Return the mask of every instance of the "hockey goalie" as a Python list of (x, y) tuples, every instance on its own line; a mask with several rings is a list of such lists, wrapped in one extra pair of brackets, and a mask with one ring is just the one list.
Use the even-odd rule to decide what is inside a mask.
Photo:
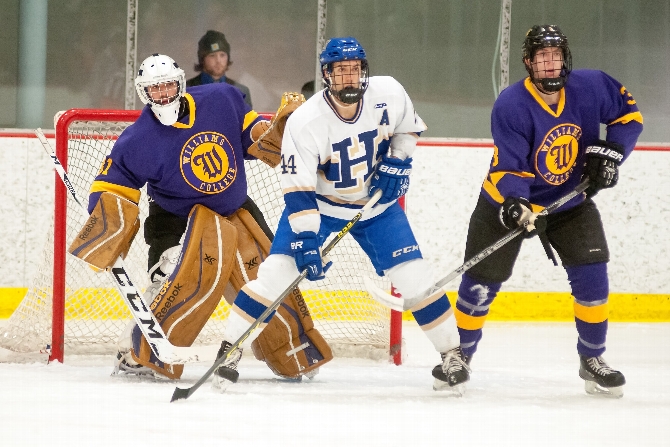
[[(256, 158), (273, 167), (280, 162), (282, 137), (287, 117), (305, 100), (299, 93), (284, 93), (278, 112), (270, 122), (262, 118), (246, 104), (240, 91), (225, 83), (202, 85), (185, 90), (184, 72), (171, 57), (154, 53), (141, 64), (135, 82), (138, 95), (146, 106), (137, 121), (122, 133), (104, 162), (90, 189), (88, 220), (69, 248), (71, 254), (101, 270), (110, 268), (118, 258), (125, 256), (140, 226), (138, 206), (141, 188), (146, 185), (150, 203), (149, 214), (144, 223), (144, 239), (149, 246), (148, 265), (152, 283), (143, 296), (171, 344), (177, 346), (190, 347), (224, 296), (233, 300), (243, 284), (255, 278), (259, 265), (268, 255), (273, 235), (258, 208), (248, 196), (244, 160)], [(252, 345), (255, 357), (265, 362), (276, 375), (293, 379), (314, 375), (320, 366), (332, 359), (332, 351), (314, 326), (299, 289), (295, 289)], [(173, 379), (181, 378), (184, 366), (163, 363), (154, 354), (137, 325), (130, 324), (119, 339), (115, 372)]]

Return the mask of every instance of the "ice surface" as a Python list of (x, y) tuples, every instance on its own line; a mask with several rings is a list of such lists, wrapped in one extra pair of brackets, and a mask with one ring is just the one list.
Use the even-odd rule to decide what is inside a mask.
[(187, 400), (169, 404), (175, 386), (190, 387), (206, 370), (210, 364), (188, 365), (180, 382), (150, 382), (111, 377), (112, 359), (108, 356), (66, 356), (65, 364), (0, 364), (0, 381), (6, 390), (0, 404), (1, 446), (266, 446), (544, 446), (670, 446), (670, 324), (610, 324), (606, 361), (626, 374), (625, 396), (619, 400), (586, 396), (579, 374), (574, 324), (560, 323), (552, 324), (488, 323), (479, 350), (472, 361), (473, 373), (464, 398), (453, 398), (432, 390), (431, 369), (440, 359), (414, 322), (405, 323), (406, 358), (402, 367), (373, 360), (339, 358), (326, 365), (314, 380), (296, 384), (276, 380), (267, 367), (246, 354), (240, 365), (241, 379), (224, 394), (217, 394), (208, 382)]

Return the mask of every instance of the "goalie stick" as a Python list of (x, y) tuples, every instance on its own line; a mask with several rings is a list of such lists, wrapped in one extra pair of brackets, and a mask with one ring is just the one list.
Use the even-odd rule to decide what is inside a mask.
[[(192, 348), (175, 346), (170, 343), (154, 315), (149, 309), (142, 295), (134, 285), (121, 257), (119, 257), (110, 270), (112, 278), (142, 333), (148, 342), (153, 353), (160, 361), (170, 364), (181, 364), (198, 361), (199, 357)], [(82, 201), (69, 179), (65, 170), (53, 149), (40, 128), (37, 128), (35, 133), (46, 151), (51, 158), (58, 174), (73, 198), (81, 208), (85, 209)]]
[[(423, 292), (413, 297), (406, 299), (392, 295), (383, 290), (376, 285), (371, 278), (364, 276), (363, 278), (365, 286), (372, 297), (377, 301), (393, 310), (402, 312), (410, 309), (445, 286), (454, 279), (459, 276), (521, 234), (525, 231), (527, 223), (523, 226), (519, 227), (514, 230), (474, 256), (459, 267), (438, 281), (432, 286)], [(579, 184), (574, 190), (549, 205), (537, 215), (546, 215), (552, 212), (586, 190), (590, 184), (590, 180), (586, 179)]]
[[(307, 275), (307, 268), (300, 273), (300, 274), (280, 295), (251, 325), (227, 351), (223, 353), (206, 372), (192, 387), (185, 389), (176, 387), (172, 396), (171, 401), (172, 402), (190, 397), (214, 372), (249, 336), (266, 318), (280, 306), (283, 301), (291, 292)], [(382, 191), (380, 188), (371, 198), (368, 202), (340, 231), (329, 243), (322, 251), (322, 259), (327, 262), (326, 257), (335, 246), (351, 229), (361, 218), (365, 212), (372, 208), (381, 197)], [(231, 381), (236, 382), (236, 378), (231, 377)]]

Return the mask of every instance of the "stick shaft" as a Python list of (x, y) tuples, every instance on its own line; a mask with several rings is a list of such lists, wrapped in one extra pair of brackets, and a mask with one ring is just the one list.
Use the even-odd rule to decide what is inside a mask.
[[(454, 279), (505, 245), (509, 242), (517, 237), (525, 231), (525, 227), (519, 227), (509, 233), (508, 234), (474, 256), (452, 272), (436, 283), (436, 287), (442, 288)], [(549, 205), (538, 214), (541, 215), (546, 215), (557, 209), (583, 192), (589, 187), (589, 180), (584, 180), (572, 191)]]
[[(218, 358), (202, 377), (191, 387), (187, 389), (176, 388), (172, 397), (171, 402), (181, 399), (185, 399), (191, 396), (214, 372), (267, 318), (280, 306), (283, 301), (299, 284), (307, 275), (307, 271), (305, 268), (300, 274), (280, 295), (251, 325), (229, 348), (222, 356)], [(342, 239), (361, 218), (365, 212), (372, 208), (381, 197), (382, 191), (378, 190), (368, 202), (345, 226), (330, 242), (322, 251), (322, 255), (326, 256)]]
[[(115, 262), (111, 270), (111, 275), (122, 297), (126, 303), (134, 319), (150, 346), (153, 352), (162, 362), (170, 364), (181, 364), (191, 361), (198, 361), (198, 356), (193, 354), (189, 348), (183, 347), (176, 347), (169, 342), (159, 323), (147, 305), (142, 295), (135, 286), (124, 264), (123, 260), (119, 257)], [(41, 129), (37, 128), (35, 132), (45, 150), (52, 160), (61, 179), (74, 199), (82, 210), (84, 210), (83, 202), (68, 177), (66, 172)]]

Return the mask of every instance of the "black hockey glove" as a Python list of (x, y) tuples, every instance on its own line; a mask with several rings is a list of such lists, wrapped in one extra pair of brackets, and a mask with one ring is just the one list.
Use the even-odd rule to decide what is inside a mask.
[(546, 216), (538, 216), (532, 212), (532, 207), (529, 201), (524, 198), (507, 197), (500, 208), (499, 215), (501, 223), (507, 228), (511, 230), (515, 229), (527, 222), (526, 229), (523, 235), (526, 239), (534, 236), (539, 232), (544, 232), (546, 229)]
[(586, 148), (586, 160), (584, 166), (584, 170), (583, 179), (587, 177), (590, 181), (590, 185), (586, 191), (587, 197), (593, 197), (602, 189), (614, 187), (618, 181), (618, 168), (623, 159), (624, 153), (624, 148), (621, 144), (600, 140), (599, 139), (596, 143)]

